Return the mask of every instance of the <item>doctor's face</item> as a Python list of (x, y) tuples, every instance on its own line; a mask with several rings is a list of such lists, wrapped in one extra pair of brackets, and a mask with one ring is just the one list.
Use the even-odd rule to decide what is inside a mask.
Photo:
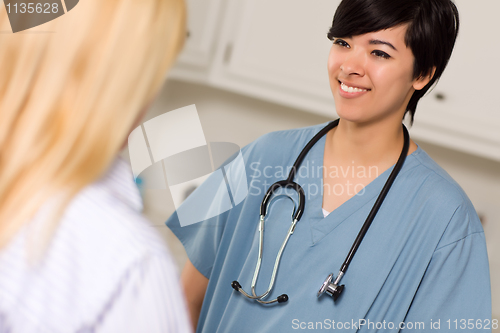
[(415, 89), (420, 89), (424, 87), (422, 80), (413, 79), (414, 56), (410, 48), (406, 47), (404, 40), (407, 26), (402, 25), (397, 27), (356, 36), (335, 38), (329, 55), (328, 66), (330, 85), (335, 101), (336, 109), (340, 118), (357, 123), (366, 123), (381, 120), (389, 117), (401, 121), (406, 107)]

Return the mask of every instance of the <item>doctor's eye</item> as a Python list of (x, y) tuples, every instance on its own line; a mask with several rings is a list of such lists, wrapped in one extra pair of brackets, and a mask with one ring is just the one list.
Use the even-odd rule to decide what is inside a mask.
[(333, 44), (334, 44), (344, 47), (348, 47), (349, 49), (350, 45), (347, 42), (342, 39), (338, 38), (336, 38), (333, 40)]
[(388, 54), (382, 51), (377, 50), (373, 50), (375, 51), (372, 51), (372, 55), (373, 54), (376, 56), (380, 58), (387, 59), (388, 59), (392, 57)]

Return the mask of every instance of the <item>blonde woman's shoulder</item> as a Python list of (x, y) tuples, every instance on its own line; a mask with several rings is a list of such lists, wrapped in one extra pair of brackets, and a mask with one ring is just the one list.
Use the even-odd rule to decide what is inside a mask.
[[(172, 331), (174, 325), (184, 331), (190, 330), (179, 285), (175, 265), (162, 241), (148, 221), (141, 215), (142, 203), (126, 162), (117, 160), (102, 179), (84, 188), (74, 199), (67, 208), (43, 255), (34, 264), (28, 259), (34, 234), (27, 227), (0, 256), (0, 313), (7, 312), (0, 324), (17, 331), (45, 330), (49, 332), (96, 331), (134, 331), (135, 324), (138, 331)], [(172, 297), (177, 301), (175, 307), (167, 303)], [(16, 314), (9, 313), (9, 309), (17, 309)], [(154, 315), (163, 312), (161, 316)]]

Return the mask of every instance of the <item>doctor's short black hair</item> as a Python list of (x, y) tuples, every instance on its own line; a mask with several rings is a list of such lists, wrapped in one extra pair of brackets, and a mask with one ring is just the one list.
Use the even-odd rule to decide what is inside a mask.
[(441, 76), (450, 59), (459, 30), (459, 16), (457, 8), (451, 0), (342, 0), (335, 13), (332, 25), (327, 35), (331, 41), (336, 37), (350, 37), (391, 28), (404, 24), (408, 24), (405, 40), (406, 46), (411, 49), (415, 59), (413, 72), (414, 78), (431, 74), (435, 66), (436, 70), (431, 80), (423, 89), (415, 91), (407, 106), (405, 116), (409, 111), (412, 123), (418, 102), (437, 81)]

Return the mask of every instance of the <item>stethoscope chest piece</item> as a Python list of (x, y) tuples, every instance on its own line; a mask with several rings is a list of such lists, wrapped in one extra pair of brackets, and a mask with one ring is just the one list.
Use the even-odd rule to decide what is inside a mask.
[(323, 284), (317, 294), (318, 298), (324, 294), (325, 292), (333, 298), (335, 302), (341, 294), (344, 288), (344, 285), (338, 285), (339, 282), (337, 280), (341, 279), (337, 278), (335, 282), (332, 283), (333, 277), (333, 273), (332, 273), (328, 275)]

